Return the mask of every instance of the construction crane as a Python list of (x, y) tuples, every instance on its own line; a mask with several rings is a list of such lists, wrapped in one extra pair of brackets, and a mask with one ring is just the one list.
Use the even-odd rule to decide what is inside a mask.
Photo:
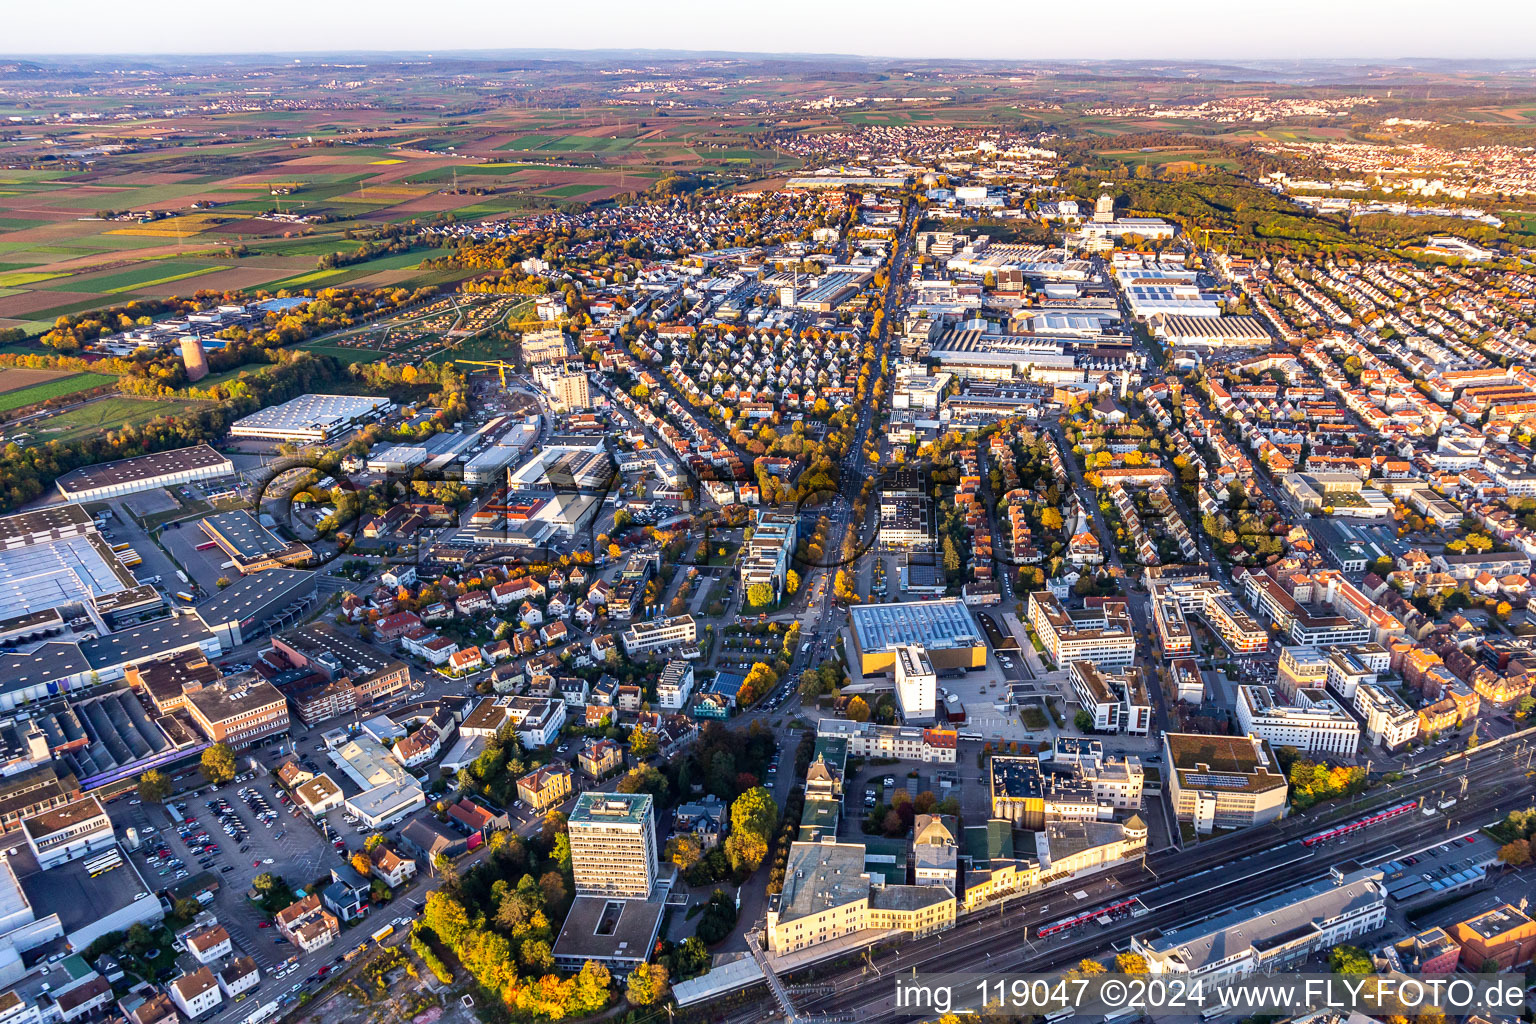
[(495, 368), (499, 373), (501, 384), (504, 390), (507, 388), (507, 374), (509, 370), (516, 374), (516, 368), (515, 364), (502, 360), (488, 361), (457, 360), (453, 361), (457, 365)]

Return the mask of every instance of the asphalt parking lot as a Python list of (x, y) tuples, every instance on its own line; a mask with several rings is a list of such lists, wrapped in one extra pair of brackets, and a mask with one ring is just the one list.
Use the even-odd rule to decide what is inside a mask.
[[(237, 578), (240, 574), (232, 568), (223, 567), (230, 557), (216, 545), (200, 552), (196, 546), (209, 543), (210, 537), (193, 521), (168, 526), (158, 534), (161, 541), (174, 558), (184, 566), (191, 579), (210, 594), (217, 592), (216, 581), (221, 577)], [(173, 591), (180, 588), (180, 581), (172, 576), (167, 578), (166, 587)]]
[[(265, 975), (292, 954), (286, 945), (273, 941), (278, 937), (272, 929), (258, 927), (266, 916), (245, 898), (255, 876), (269, 871), (282, 876), (293, 888), (305, 887), (341, 860), (306, 819), (287, 813), (265, 776), (247, 774), (217, 790), (176, 799), (177, 806), (185, 805), (184, 817), (195, 825), (176, 826), (163, 806), (129, 804), (121, 815), (115, 806), (112, 813), (143, 831), (146, 824), (157, 831), (145, 837), (136, 857), (146, 881), (157, 890), (172, 887), (205, 870), (220, 883), (210, 908), (228, 930), (236, 946), (254, 960)], [(240, 797), (241, 788), (261, 797), (276, 816), (268, 824), (258, 816), (260, 805)]]

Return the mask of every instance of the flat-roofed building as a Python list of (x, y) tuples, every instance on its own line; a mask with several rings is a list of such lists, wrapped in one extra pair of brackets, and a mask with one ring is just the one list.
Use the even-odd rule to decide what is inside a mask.
[(692, 615), (685, 614), (679, 616), (635, 622), (623, 633), (622, 638), (625, 650), (631, 656), (674, 645), (690, 645), (697, 642), (697, 627)]
[(1449, 933), (1461, 947), (1460, 963), (1463, 969), (1474, 972), (1485, 972), (1489, 964), (1497, 965), (1498, 971), (1510, 970), (1520, 965), (1529, 963), (1536, 954), (1536, 923), (1523, 911), (1507, 903), (1454, 925)]
[(235, 468), (231, 460), (205, 443), (192, 446), (78, 468), (58, 477), (55, 482), (60, 494), (72, 501), (95, 501), (149, 490), (205, 480), (218, 479), (234, 475)]
[(1355, 689), (1353, 699), (1354, 705), (1364, 719), (1367, 742), (1394, 751), (1404, 746), (1418, 734), (1419, 718), (1416, 712), (1404, 704), (1395, 694), (1375, 683), (1360, 683)]
[(290, 727), (286, 698), (276, 687), (252, 673), (242, 673), (219, 681), (187, 694), (187, 711), (194, 722), (211, 741), (241, 748), (271, 735), (286, 734)]
[(1118, 672), (1103, 670), (1086, 661), (1073, 661), (1069, 666), (1069, 677), (1076, 695), (1083, 708), (1093, 719), (1093, 730), (1109, 732), (1124, 732), (1134, 735), (1146, 735), (1151, 729), (1152, 711), (1144, 679), (1139, 668), (1133, 665)]
[(763, 583), (770, 586), (777, 600), (782, 595), (798, 535), (798, 518), (793, 512), (779, 509), (763, 509), (758, 512), (752, 536), (744, 543), (740, 561), (740, 580), (743, 591), (754, 584)]
[(1128, 615), (1120, 611), (1110, 612), (1106, 607), (1092, 608), (1069, 612), (1051, 592), (1040, 591), (1030, 594), (1028, 607), (1031, 625), (1048, 652), (1058, 665), (1081, 661), (1103, 668), (1113, 669), (1131, 666), (1135, 661), (1136, 643), (1134, 627)]
[(1260, 653), (1268, 649), (1269, 634), (1225, 588), (1207, 576), (1149, 578), (1147, 585), (1160, 642), (1166, 655), (1172, 656), (1190, 653), (1191, 644), (1186, 615), (1202, 614), (1229, 649), (1238, 654)]
[(46, 870), (66, 862), (90, 856), (114, 846), (116, 842), (112, 824), (100, 803), (94, 796), (86, 796), (68, 804), (21, 819), (22, 831), (40, 868)]
[(650, 899), (656, 878), (658, 849), (653, 798), (649, 794), (584, 793), (578, 800), (567, 821), (576, 891), (581, 895), (640, 900)]
[(200, 649), (178, 653), (170, 657), (128, 666), (125, 679), (134, 690), (146, 697), (160, 715), (167, 715), (187, 707), (187, 694), (212, 684), (221, 678), (222, 674)]
[(1163, 737), (1166, 791), (1179, 821), (1189, 821), (1202, 835), (1218, 828), (1244, 828), (1284, 817), (1289, 786), (1268, 743), (1255, 737), (1167, 733)]
[(770, 896), (767, 918), (768, 950), (779, 957), (868, 931), (871, 942), (891, 932), (904, 932), (916, 939), (949, 929), (954, 924), (956, 905), (953, 889), (943, 884), (911, 885), (874, 884), (865, 866), (867, 852), (864, 845), (823, 839), (819, 842), (795, 842), (790, 847), (782, 892)]
[(202, 529), (235, 564), (235, 568), (243, 574), (249, 575), (263, 570), (306, 564), (313, 554), (307, 545), (280, 539), (264, 527), (245, 509), (213, 514), (200, 521)]
[(570, 346), (563, 331), (557, 328), (524, 334), (519, 347), (524, 364), (530, 366), (548, 362), (563, 361), (571, 355)]
[(694, 670), (691, 662), (676, 659), (668, 661), (657, 683), (657, 703), (662, 708), (675, 711), (685, 707), (693, 688)]
[(1315, 647), (1287, 645), (1281, 649), (1276, 677), (1276, 687), (1290, 699), (1294, 700), (1299, 689), (1325, 686), (1328, 680), (1328, 653)]
[(905, 603), (854, 605), (847, 610), (852, 636), (863, 676), (895, 672), (897, 648), (905, 645), (921, 646), (936, 671), (980, 668), (986, 665), (987, 651), (985, 639), (965, 603), (959, 598), (945, 598), (939, 600)]
[(1250, 684), (1239, 686), (1236, 709), (1239, 726), (1243, 733), (1265, 740), (1273, 747), (1290, 746), (1305, 754), (1321, 754), (1352, 758), (1358, 751), (1360, 732), (1358, 722), (1331, 698), (1320, 696), (1316, 699), (1306, 698), (1304, 703), (1288, 706), (1277, 703), (1270, 687)]
[(373, 419), (392, 408), (389, 399), (370, 396), (351, 396), (313, 394), (300, 396), (282, 404), (260, 410), (236, 421), (229, 429), (232, 437), (308, 443), (323, 442), (362, 422)]
[(1012, 821), (1017, 827), (1034, 830), (1043, 828), (1045, 820), (1045, 778), (1036, 757), (995, 756), (989, 759), (990, 786), (992, 809), (992, 817)]
[(317, 575), (314, 571), (270, 567), (253, 575), (242, 576), (195, 608), (194, 612), (228, 650), (254, 640), (266, 633), (289, 625), (306, 615), (312, 607), (316, 596)]
[(341, 788), (324, 772), (294, 787), (293, 793), (296, 800), (312, 817), (317, 818), (332, 810), (343, 806), (344, 798)]
[(344, 805), (368, 827), (376, 828), (387, 822), (400, 820), (426, 805), (425, 794), (417, 779), (374, 739), (364, 736), (346, 743), (332, 752), (331, 758), (362, 791), (346, 798)]
[(577, 363), (561, 363), (553, 366), (537, 366), (533, 376), (549, 395), (556, 410), (562, 412), (586, 410), (591, 407), (590, 383), (586, 372)]
[[(83, 796), (77, 777), (59, 765), (50, 761), (0, 777), (0, 834), (19, 827), (22, 819), (64, 806)], [(47, 754), (47, 740), (43, 737), (43, 753)]]
[(1141, 855), (1146, 850), (1147, 828), (1140, 816), (1133, 814), (1126, 822), (1066, 820), (1046, 822), (1043, 829), (1034, 834), (1036, 858), (1039, 865), (1039, 880), (1045, 884), (1050, 884), (1107, 870)]
[(924, 649), (916, 644), (904, 644), (897, 647), (895, 665), (895, 690), (898, 709), (904, 722), (910, 724), (925, 724), (934, 722), (937, 712), (937, 676), (932, 663)]
[(1386, 924), (1386, 902), (1381, 871), (1348, 863), (1333, 868), (1328, 876), (1254, 902), (1235, 907), (1181, 928), (1157, 929), (1131, 936), (1130, 950), (1144, 957), (1151, 975), (1173, 974), (1215, 980), (1294, 969), (1310, 957), (1370, 933)]
[(315, 622), (276, 634), (264, 659), (275, 667), (288, 669), (275, 678), (301, 718), (307, 725), (374, 704), (404, 691), (409, 679), (409, 666), (379, 648), (343, 632), (324, 622)]
[(844, 719), (823, 719), (818, 722), (817, 737), (837, 739), (845, 742), (848, 756), (881, 758), (951, 764), (955, 762), (958, 735), (954, 730), (913, 726), (882, 725), (874, 722), (857, 723)]

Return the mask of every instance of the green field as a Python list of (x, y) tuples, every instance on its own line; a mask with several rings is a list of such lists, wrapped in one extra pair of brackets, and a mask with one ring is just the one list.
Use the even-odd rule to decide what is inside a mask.
[(559, 136), (535, 134), (527, 134), (495, 147), (499, 151), (511, 150), (520, 151), (530, 151), (539, 149), (557, 140)]
[(345, 364), (358, 363), (370, 363), (386, 358), (384, 353), (370, 350), (320, 344), (310, 344), (301, 346), (304, 350), (321, 355), (333, 356)]
[(103, 431), (141, 425), (159, 416), (177, 414), (196, 406), (200, 403), (171, 399), (143, 399), (115, 396), (110, 396), (30, 426), (30, 431), (37, 441), (71, 441)]
[(78, 373), (8, 392), (0, 393), (0, 412), (7, 412), (52, 399), (112, 383), (116, 380), (115, 376), (93, 373)]
[(110, 294), (166, 283), (210, 272), (217, 269), (227, 269), (227, 265), (216, 266), (204, 264), (167, 260), (163, 261), (149, 261), (130, 269), (118, 271), (99, 276), (71, 278), (68, 283), (56, 282), (51, 287), (72, 290), (87, 290)]
[(538, 194), (551, 197), (568, 198), (593, 191), (596, 186), (578, 183), (564, 185), (543, 190)]

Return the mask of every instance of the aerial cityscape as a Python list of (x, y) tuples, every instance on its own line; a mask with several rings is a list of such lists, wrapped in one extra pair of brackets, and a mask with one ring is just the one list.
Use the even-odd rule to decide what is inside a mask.
[[(0, 59), (0, 1024), (408, 1024), (873, 1022), (1507, 1024), (1536, 1018), (1536, 59), (1465, 55), (1359, 58), (1095, 53), (1086, 32), (1057, 58), (954, 57), (950, 12), (925, 9), (935, 55), (870, 56), (893, 38), (796, 7), (808, 54), (716, 49), (713, 35), (637, 36), (631, 49), (527, 49), (464, 22), (459, 49), (400, 35), (390, 49), (274, 49), (230, 23), (199, 57), (124, 43), (121, 56), (35, 42), (70, 15), (41, 7), (16, 22), (27, 52)], [(1295, 977), (1389, 982), (1395, 995), (1345, 1003), (1214, 987)], [(1477, 1004), (1415, 1004), (1404, 985), (1480, 985)]]

